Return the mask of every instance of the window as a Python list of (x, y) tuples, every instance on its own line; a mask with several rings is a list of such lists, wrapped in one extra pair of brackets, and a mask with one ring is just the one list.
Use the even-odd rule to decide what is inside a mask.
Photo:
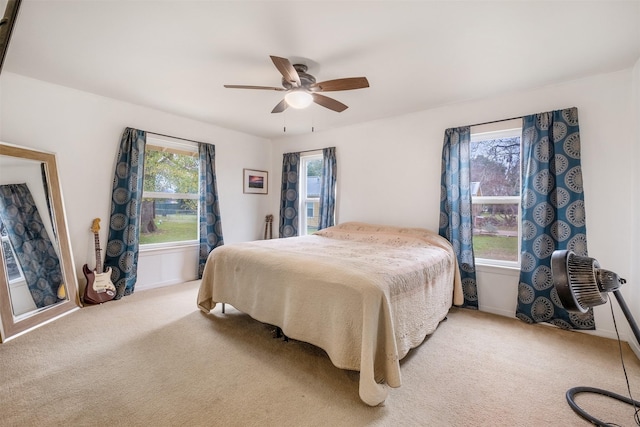
[(471, 143), (471, 183), (473, 218), (473, 244), (475, 256), (480, 263), (508, 266), (519, 266), (520, 223), (520, 174), (521, 128), (479, 133), (474, 133), (472, 128)]
[(9, 239), (7, 230), (2, 222), (0, 222), (0, 233), (1, 237), (0, 239), (2, 246), (4, 257), (6, 272), (9, 282), (9, 284), (12, 284), (25, 281), (24, 276), (20, 262), (17, 262), (15, 252)]
[(299, 212), (304, 212), (304, 215), (299, 215), (299, 235), (308, 235), (318, 230), (319, 218), (319, 204), (322, 168), (323, 159), (321, 152), (313, 152), (301, 156), (300, 177), (300, 207)]
[(144, 179), (141, 211), (140, 244), (168, 246), (178, 243), (189, 243), (197, 241), (198, 237), (199, 169), (198, 145), (173, 140), (148, 136), (145, 152)]

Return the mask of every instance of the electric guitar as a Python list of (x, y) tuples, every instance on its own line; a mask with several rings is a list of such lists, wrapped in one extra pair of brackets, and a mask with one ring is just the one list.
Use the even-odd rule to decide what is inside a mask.
[(272, 239), (272, 229), (273, 215), (269, 214), (271, 215), (266, 215), (265, 220), (265, 224), (264, 237), (265, 241), (268, 237), (268, 239)]
[(101, 259), (101, 251), (99, 239), (100, 219), (96, 217), (93, 221), (91, 229), (94, 235), (96, 266), (95, 270), (91, 271), (86, 263), (83, 267), (83, 272), (87, 281), (84, 293), (84, 301), (93, 304), (100, 304), (112, 300), (116, 294), (116, 289), (111, 280), (111, 268), (109, 267), (103, 273), (103, 267)]

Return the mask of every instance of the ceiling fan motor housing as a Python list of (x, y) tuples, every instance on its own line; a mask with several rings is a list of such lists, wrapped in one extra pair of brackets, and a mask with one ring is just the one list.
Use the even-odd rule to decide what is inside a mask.
[[(297, 73), (300, 79), (301, 87), (307, 89), (312, 85), (316, 83), (316, 78), (306, 72), (308, 68), (305, 64), (292, 64)], [(296, 87), (293, 84), (283, 77), (282, 82), (283, 87), (288, 90)]]

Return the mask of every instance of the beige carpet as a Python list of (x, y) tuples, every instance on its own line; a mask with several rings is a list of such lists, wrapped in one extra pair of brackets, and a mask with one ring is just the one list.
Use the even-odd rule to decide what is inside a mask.
[[(436, 332), (402, 361), (403, 386), (392, 390), (384, 406), (369, 408), (358, 398), (358, 373), (336, 369), (322, 350), (302, 342), (273, 339), (270, 328), (227, 306), (227, 315), (221, 315), (219, 306), (208, 316), (196, 309), (197, 281), (170, 287), (138, 292), (121, 300), (81, 310), (0, 346), (0, 426), (92, 425), (175, 426), (589, 426), (570, 409), (564, 397), (566, 390), (575, 386), (592, 386), (627, 395), (617, 342), (543, 326), (529, 326), (518, 320), (456, 308)], [(579, 396), (578, 402), (595, 417), (624, 426), (633, 426), (633, 407), (601, 397)], [(640, 362), (625, 344), (624, 357), (635, 400), (640, 399)]]

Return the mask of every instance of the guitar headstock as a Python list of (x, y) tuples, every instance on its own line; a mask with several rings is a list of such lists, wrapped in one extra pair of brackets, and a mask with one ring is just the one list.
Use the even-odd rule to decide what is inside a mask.
[(100, 229), (100, 218), (95, 218), (92, 223), (91, 230), (94, 233), (98, 233)]

